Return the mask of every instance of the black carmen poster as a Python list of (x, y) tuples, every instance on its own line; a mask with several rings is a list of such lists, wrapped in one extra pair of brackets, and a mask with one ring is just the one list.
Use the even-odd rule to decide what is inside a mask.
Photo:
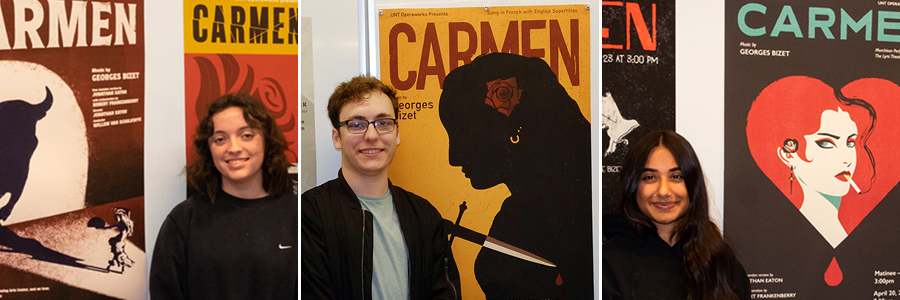
[(621, 166), (630, 142), (635, 142), (646, 133), (660, 129), (675, 129), (675, 3), (670, 1), (602, 1), (602, 65), (603, 71), (601, 103), (602, 111), (602, 147), (600, 151), (602, 158), (602, 213), (612, 212), (617, 201), (615, 197)]
[(144, 51), (142, 0), (90, 1), (0, 1), (0, 299), (139, 299), (146, 296), (143, 183)]
[(900, 8), (887, 1), (757, 1), (727, 1), (725, 20), (725, 236), (750, 277), (753, 299), (899, 299), (900, 245), (900, 192), (896, 188), (900, 175), (896, 154), (900, 148), (900, 57)]

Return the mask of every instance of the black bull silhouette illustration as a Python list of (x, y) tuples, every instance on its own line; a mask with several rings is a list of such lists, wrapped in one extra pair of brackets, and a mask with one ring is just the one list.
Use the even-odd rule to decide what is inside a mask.
[(28, 176), (30, 161), (38, 143), (38, 139), (36, 135), (36, 122), (45, 117), (53, 102), (53, 97), (49, 89), (45, 87), (46, 91), (46, 97), (41, 103), (33, 105), (21, 100), (13, 100), (0, 102), (0, 142), (0, 181), (0, 200), (8, 193), (11, 194), (8, 203), (0, 209), (0, 220), (5, 221), (11, 213), (13, 208), (21, 196)]

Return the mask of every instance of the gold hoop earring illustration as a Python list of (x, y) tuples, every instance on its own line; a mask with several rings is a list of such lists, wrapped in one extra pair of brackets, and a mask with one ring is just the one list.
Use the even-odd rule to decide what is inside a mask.
[(519, 127), (517, 131), (517, 135), (514, 137), (516, 138), (510, 137), (510, 140), (512, 144), (516, 144), (520, 141), (518, 133), (522, 132), (521, 131), (521, 127)]

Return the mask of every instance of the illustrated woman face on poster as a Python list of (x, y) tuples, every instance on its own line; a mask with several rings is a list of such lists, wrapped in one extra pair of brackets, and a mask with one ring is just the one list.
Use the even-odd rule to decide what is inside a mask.
[[(817, 193), (827, 198), (835, 205), (839, 205), (839, 199), (848, 193), (851, 187), (852, 178), (856, 169), (857, 155), (856, 141), (859, 136), (856, 123), (851, 118), (849, 114), (839, 107), (835, 110), (827, 109), (822, 112), (820, 126), (816, 132), (803, 136), (805, 147), (804, 152), (794, 151), (787, 146), (787, 150), (779, 148), (778, 153), (782, 160), (788, 167), (792, 168), (798, 182), (804, 193), (804, 198), (812, 198)], [(794, 139), (788, 139), (787, 145), (795, 144)]]
[(867, 147), (867, 142), (874, 124), (875, 109), (865, 100), (848, 98), (823, 82), (809, 77), (793, 76), (776, 81), (765, 88), (755, 100), (748, 115), (747, 136), (751, 154), (760, 166), (773, 181), (811, 223), (833, 247), (837, 247), (849, 232), (839, 218), (839, 210), (846, 196), (864, 194), (871, 188), (874, 178), (875, 159)]

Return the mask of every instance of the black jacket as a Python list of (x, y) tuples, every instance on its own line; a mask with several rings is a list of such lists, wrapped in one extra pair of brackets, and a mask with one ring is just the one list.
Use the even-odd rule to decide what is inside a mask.
[[(301, 194), (301, 250), (302, 254), (301, 281), (302, 299), (371, 299), (373, 240), (373, 217), (371, 213), (362, 209), (357, 197), (339, 170), (337, 178)], [(408, 252), (409, 262), (409, 299), (459, 299), (459, 275), (448, 244), (448, 235), (444, 232), (442, 215), (425, 199), (389, 183), (390, 188)]]

